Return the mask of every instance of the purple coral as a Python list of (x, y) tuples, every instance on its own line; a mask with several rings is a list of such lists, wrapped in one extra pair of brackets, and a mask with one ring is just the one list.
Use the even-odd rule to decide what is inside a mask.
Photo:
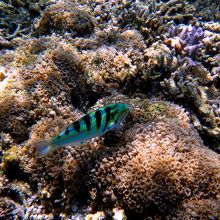
[(197, 28), (193, 26), (189, 25), (190, 26), (183, 26), (181, 31), (179, 34), (178, 31), (180, 26), (177, 26), (173, 25), (173, 26), (169, 28), (168, 33), (169, 31), (169, 36), (170, 38), (166, 41), (170, 46), (175, 47), (180, 54), (186, 56), (194, 57), (198, 55), (198, 53), (199, 49), (203, 47), (204, 43), (203, 44), (203, 40), (205, 37), (205, 33), (201, 27)]
[(202, 41), (205, 35), (203, 29), (202, 31), (202, 28), (195, 29), (197, 28), (191, 26), (191, 25), (189, 26), (183, 27), (182, 31), (180, 34), (179, 41), (181, 45), (184, 49), (183, 49), (186, 54), (191, 55), (196, 54), (199, 48), (201, 48), (203, 45)]

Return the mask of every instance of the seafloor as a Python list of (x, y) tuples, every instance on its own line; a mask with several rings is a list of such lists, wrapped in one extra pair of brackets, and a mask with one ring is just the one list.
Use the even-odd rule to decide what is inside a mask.
[[(0, 0), (0, 180), (0, 220), (29, 219), (48, 220), (53, 219), (120, 220), (165, 219), (169, 220), (204, 219), (214, 220), (220, 219), (220, 39), (220, 11), (219, 0), (56, 0)], [(115, 130), (78, 147), (63, 147), (44, 157), (38, 157), (33, 143), (59, 133), (62, 127), (76, 120), (88, 112), (110, 103), (118, 102), (129, 103), (131, 110), (121, 129)]]

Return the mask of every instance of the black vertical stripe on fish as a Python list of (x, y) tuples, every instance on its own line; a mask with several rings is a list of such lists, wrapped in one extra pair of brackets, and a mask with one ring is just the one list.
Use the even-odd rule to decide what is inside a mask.
[(117, 110), (113, 111), (111, 113), (111, 119), (114, 119), (115, 115), (117, 115), (119, 111)]
[(100, 128), (101, 124), (101, 119), (102, 115), (100, 110), (98, 110), (95, 112), (96, 126), (97, 130)]
[(77, 121), (73, 123), (74, 128), (78, 133), (80, 130), (80, 123), (81, 122)]
[(65, 135), (69, 135), (69, 131), (70, 133), (69, 129), (66, 129), (65, 131)]
[(105, 125), (103, 129), (103, 133), (107, 127), (108, 124), (111, 118), (110, 116), (111, 108), (112, 107), (107, 107), (104, 109), (106, 113), (106, 120)]
[(83, 119), (86, 125), (88, 131), (90, 131), (91, 125), (91, 119), (89, 114), (88, 114), (84, 116)]
[(114, 116), (118, 114), (118, 110), (114, 110), (116, 111), (112, 112), (111, 117), (113, 121), (114, 119), (114, 123), (117, 124), (118, 122), (119, 117), (116, 117)]

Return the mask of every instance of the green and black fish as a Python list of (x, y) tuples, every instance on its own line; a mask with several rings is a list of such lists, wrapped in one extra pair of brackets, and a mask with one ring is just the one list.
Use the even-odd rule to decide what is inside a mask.
[(114, 104), (110, 104), (100, 108), (95, 111), (89, 113), (83, 117), (71, 124), (63, 131), (59, 134), (53, 137), (49, 140), (41, 141), (35, 144), (40, 156), (44, 156), (49, 153), (58, 148), (64, 146), (77, 145), (81, 144), (90, 139), (95, 137), (104, 135), (107, 132), (118, 126), (125, 118), (129, 112), (129, 105), (122, 103), (118, 103)]

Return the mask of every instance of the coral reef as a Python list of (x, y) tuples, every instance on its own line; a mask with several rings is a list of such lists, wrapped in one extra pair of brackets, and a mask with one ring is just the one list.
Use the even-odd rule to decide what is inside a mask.
[[(134, 98), (130, 103), (132, 111), (122, 131), (118, 131), (107, 134), (105, 138), (95, 139), (78, 148), (67, 147), (59, 150), (44, 158), (35, 157), (35, 151), (30, 143), (37, 138), (44, 136), (49, 126), (53, 131), (47, 135), (52, 135), (59, 126), (59, 118), (39, 123), (33, 127), (30, 142), (25, 145), (16, 150), (17, 163), (20, 168), (20, 172), (28, 176), (28, 183), (38, 189), (38, 195), (31, 194), (38, 197), (39, 204), (42, 208), (40, 213), (64, 213), (70, 217), (70, 210), (81, 209), (85, 206), (90, 207), (87, 212), (95, 210), (118, 207), (124, 208), (127, 215), (138, 214), (142, 217), (146, 216), (156, 217), (163, 216), (172, 217), (185, 216), (190, 218), (192, 213), (201, 217), (208, 213), (210, 217), (218, 217), (219, 190), (218, 177), (220, 165), (219, 156), (204, 146), (198, 134), (189, 122), (189, 118), (182, 108), (166, 102), (160, 101), (149, 102)], [(113, 99), (109, 97), (98, 101), (94, 109)], [(129, 98), (119, 96), (114, 98), (118, 101), (129, 102)], [(205, 208), (203, 205), (199, 209), (197, 204), (205, 204), (208, 200), (212, 205)], [(4, 155), (2, 165), (8, 163), (9, 157)], [(36, 204), (31, 206), (33, 212), (30, 216), (36, 215)], [(57, 161), (55, 166), (54, 161)]]
[(184, 23), (194, 19), (193, 14), (195, 10), (192, 6), (184, 3), (184, 1), (170, 1), (166, 2), (160, 1), (154, 1), (148, 0), (150, 1), (126, 1), (122, 8), (124, 9), (119, 17), (119, 25), (123, 26), (132, 26), (139, 30), (145, 38), (148, 45), (163, 38), (163, 34), (165, 33), (167, 28), (170, 21), (173, 21), (177, 23)]
[(202, 17), (202, 19), (206, 21), (215, 20), (220, 20), (219, 7), (219, 3), (214, 0), (198, 0), (196, 1), (189, 1), (195, 8), (195, 16), (198, 17)]
[[(3, 69), (4, 73), (7, 77), (1, 82), (2, 84), (0, 96), (1, 98), (1, 106), (0, 115), (2, 119), (0, 123), (0, 130), (10, 134), (16, 142), (21, 142), (27, 139), (28, 132), (27, 129), (42, 117), (50, 115), (68, 115), (65, 109), (70, 109), (74, 107), (68, 105), (79, 106), (85, 104), (85, 100), (89, 100), (87, 104), (96, 101), (95, 94), (91, 89), (91, 86), (87, 84), (83, 68), (84, 68), (81, 64), (81, 57), (75, 49), (59, 38), (54, 36), (50, 38), (36, 39), (32, 39), (22, 43), (23, 45), (17, 49), (12, 62), (5, 63)], [(25, 123), (21, 124), (22, 119)], [(70, 112), (72, 110), (66, 110)]]
[[(83, 61), (87, 67), (86, 71), (88, 83), (93, 85), (93, 89), (98, 91), (102, 89), (106, 92), (110, 91), (114, 89), (125, 89), (131, 82), (133, 80), (137, 81), (141, 71), (144, 71), (145, 67), (144, 65), (138, 65), (144, 61), (143, 51), (145, 47), (143, 40), (141, 36), (137, 31), (133, 30), (129, 30), (115, 36), (115, 42), (110, 45), (109, 47), (103, 46), (94, 51), (83, 51)], [(131, 50), (127, 50), (128, 47)]]
[[(220, 160), (218, 152), (220, 152), (220, 65), (220, 41), (218, 8), (215, 1), (210, 0), (207, 7), (207, 1), (166, 0), (137, 0), (109, 1), (105, 0), (87, 1), (52, 0), (48, 1), (23, 1), (13, 0), (0, 3), (0, 97), (0, 219), (137, 219), (218, 219), (220, 215), (219, 205), (220, 201)], [(125, 102), (131, 106), (131, 111), (121, 129), (109, 132), (78, 147), (65, 147), (53, 152), (45, 157), (39, 159), (33, 144), (42, 139), (47, 139), (58, 133), (66, 126), (81, 117), (89, 111), (113, 102)]]

